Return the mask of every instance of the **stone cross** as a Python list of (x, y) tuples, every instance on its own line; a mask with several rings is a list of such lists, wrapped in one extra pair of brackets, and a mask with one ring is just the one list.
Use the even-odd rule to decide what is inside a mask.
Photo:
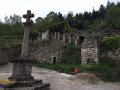
[(26, 15), (25, 13), (23, 16), (23, 18), (26, 18), (26, 22), (30, 22), (30, 18), (34, 17), (34, 15), (33, 13), (32, 15), (30, 10), (28, 10)]
[(28, 52), (29, 38), (30, 26), (31, 26), (30, 22), (30, 18), (34, 17), (34, 15), (33, 13), (32, 15), (30, 10), (28, 10), (26, 15), (25, 13), (23, 16), (23, 18), (26, 18), (26, 22), (24, 23), (25, 27), (23, 41), (22, 45), (21, 58), (23, 59), (27, 59), (28, 57)]

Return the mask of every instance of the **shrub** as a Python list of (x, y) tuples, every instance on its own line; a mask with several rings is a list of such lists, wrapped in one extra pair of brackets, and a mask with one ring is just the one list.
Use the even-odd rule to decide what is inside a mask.
[(108, 53), (110, 51), (111, 52), (115, 52), (119, 47), (120, 49), (120, 37), (118, 36), (112, 36), (107, 39), (102, 40), (101, 43), (101, 52), (104, 53)]
[(78, 64), (79, 63), (80, 65), (81, 60), (80, 55), (81, 57), (81, 50), (79, 46), (73, 44), (69, 44), (63, 48), (61, 55), (62, 58), (61, 62), (64, 63), (74, 64)]
[(116, 60), (112, 57), (109, 57), (108, 56), (101, 58), (101, 59), (100, 63), (106, 65), (111, 66), (109, 67), (115, 68), (116, 64)]

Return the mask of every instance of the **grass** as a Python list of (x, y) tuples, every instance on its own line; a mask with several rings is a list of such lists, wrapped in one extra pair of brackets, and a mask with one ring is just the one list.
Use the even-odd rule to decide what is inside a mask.
[(8, 62), (4, 62), (6, 63), (0, 63), (0, 67), (1, 66), (8, 64)]
[(78, 73), (86, 71), (92, 71), (94, 74), (95, 71), (100, 72), (107, 73), (104, 75), (97, 76), (99, 77), (104, 81), (111, 82), (116, 81), (120, 81), (120, 79), (117, 78), (112, 76), (114, 75), (110, 74), (118, 71), (117, 70), (116, 68), (112, 68), (105, 64), (106, 65), (102, 64), (93, 64), (89, 66), (78, 64), (71, 64), (61, 63), (59, 62), (55, 64), (51, 64), (43, 62), (44, 63), (35, 63), (34, 65), (38, 67), (43, 68), (49, 69), (57, 71), (61, 73), (65, 73), (75, 75), (76, 73), (75, 72), (75, 68), (79, 69), (78, 70)]
[(70, 74), (74, 74), (75, 67), (76, 68), (78, 68), (78, 72), (87, 71), (96, 71), (111, 72), (115, 72), (118, 70), (115, 68), (111, 68), (107, 65), (95, 64), (91, 64), (93, 65), (89, 66), (78, 64), (71, 64), (61, 63), (51, 64), (43, 62), (44, 63), (35, 63), (34, 65), (38, 67), (45, 68), (53, 70), (60, 72), (66, 72)]

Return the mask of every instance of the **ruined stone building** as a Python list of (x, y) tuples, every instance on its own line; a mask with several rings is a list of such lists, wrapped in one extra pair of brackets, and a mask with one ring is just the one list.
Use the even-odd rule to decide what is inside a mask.
[(67, 29), (63, 23), (63, 28), (61, 29), (54, 29), (54, 25), (52, 28), (47, 28), (42, 31), (39, 35), (39, 41), (51, 40), (52, 41), (47, 44), (44, 44), (43, 47), (39, 46), (34, 52), (32, 52), (33, 57), (34, 57), (39, 61), (41, 62), (44, 61), (52, 63), (55, 63), (58, 59), (59, 61), (61, 46), (63, 46), (69, 43), (72, 43), (76, 45), (80, 45), (81, 47), (81, 64), (87, 64), (89, 65), (93, 63), (94, 62), (98, 63), (99, 61), (100, 56), (99, 51), (99, 40), (104, 37), (103, 33), (102, 32), (106, 30), (79, 30), (81, 31), (74, 30), (72, 31)]

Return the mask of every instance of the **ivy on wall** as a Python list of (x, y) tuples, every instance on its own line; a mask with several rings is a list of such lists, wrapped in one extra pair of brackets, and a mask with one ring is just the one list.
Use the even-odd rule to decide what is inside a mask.
[[(79, 31), (76, 29), (71, 28), (67, 21), (63, 21), (65, 22), (58, 23), (53, 25), (47, 26), (40, 31), (42, 32), (46, 32), (48, 30), (53, 32), (56, 31), (62, 32), (60, 31), (62, 30), (66, 30), (64, 29), (68, 30), (65, 32)], [(65, 31), (62, 31), (63, 32)]]
[(71, 44), (66, 45), (63, 49), (61, 53), (62, 58), (61, 62), (65, 63), (74, 64), (78, 64), (79, 63), (80, 65), (81, 61), (81, 50), (80, 46), (75, 45), (70, 43)]
[(108, 38), (101, 41), (101, 51), (102, 53), (115, 52), (119, 47), (120, 49), (120, 36), (112, 36)]

